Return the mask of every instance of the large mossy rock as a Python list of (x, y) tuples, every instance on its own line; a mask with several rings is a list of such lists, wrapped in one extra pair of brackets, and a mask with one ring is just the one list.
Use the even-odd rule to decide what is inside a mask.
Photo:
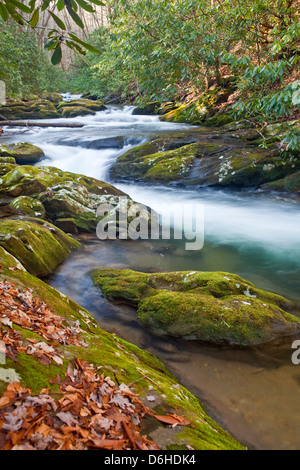
[(67, 102), (60, 102), (57, 107), (58, 110), (62, 117), (67, 118), (65, 117), (70, 117), (83, 116), (91, 114), (91, 115), (95, 115), (97, 111), (102, 111), (106, 109), (102, 101), (94, 101), (86, 99), (80, 99), (76, 100), (72, 100)]
[(80, 243), (67, 235), (58, 228), (42, 220), (29, 218), (27, 219), (0, 219), (0, 245), (20, 261), (23, 266), (32, 274), (42, 277), (52, 273), (56, 268), (68, 255), (72, 250), (80, 247)]
[(299, 171), (280, 179), (273, 182), (267, 183), (261, 186), (261, 189), (265, 191), (269, 191), (284, 192), (293, 193), (297, 194), (300, 193), (300, 171)]
[(38, 200), (34, 198), (27, 196), (19, 196), (12, 201), (9, 205), (10, 210), (11, 208), (12, 213), (18, 215), (22, 215), (44, 219), (46, 215), (45, 209), (42, 203)]
[[(61, 219), (71, 219), (76, 226), (73, 230), (73, 234), (76, 229), (81, 232), (95, 232), (96, 228), (101, 217), (97, 217), (97, 208), (102, 204), (110, 204), (115, 212), (119, 211), (121, 201), (119, 197), (123, 197), (128, 203), (128, 210), (135, 202), (130, 197), (110, 184), (86, 176), (63, 171), (53, 167), (36, 167), (26, 165), (22, 166), (18, 166), (11, 171), (3, 175), (0, 179), (0, 203), (3, 198), (8, 199), (9, 208), (19, 206), (21, 202), (31, 202), (20, 198), (25, 196), (37, 200), (41, 203), (40, 209), (44, 208), (46, 217), (56, 225), (57, 219), (59, 227)], [(19, 200), (15, 203), (16, 198)], [(148, 212), (144, 216), (148, 216)]]
[(43, 100), (47, 100), (52, 102), (55, 104), (57, 104), (61, 102), (62, 98), (61, 94), (56, 92), (49, 92), (45, 91), (40, 94), (40, 98)]
[(61, 117), (66, 118), (89, 115), (94, 115), (97, 113), (96, 112), (90, 109), (83, 106), (77, 106), (73, 105), (75, 106), (65, 106), (60, 109), (60, 111)]
[(23, 101), (10, 101), (4, 106), (0, 106), (0, 113), (4, 120), (12, 120), (35, 119), (47, 119), (60, 117), (58, 112), (54, 103), (48, 100), (40, 99), (33, 99), (35, 100)]
[(159, 114), (160, 106), (159, 102), (155, 101), (151, 102), (149, 102), (143, 105), (139, 106), (138, 106), (133, 110), (132, 115), (154, 115)]
[[(144, 432), (163, 449), (172, 449), (187, 450), (188, 446), (198, 450), (244, 450), (242, 446), (207, 415), (198, 399), (176, 380), (161, 361), (151, 354), (100, 328), (96, 323), (92, 315), (70, 299), (24, 270), (17, 259), (0, 246), (0, 256), (1, 262), (0, 279), (13, 284), (24, 294), (40, 299), (52, 313), (60, 317), (66, 327), (79, 329), (81, 338), (85, 344), (78, 346), (59, 343), (55, 347), (63, 361), (62, 365), (53, 363), (48, 366), (41, 364), (35, 356), (24, 353), (18, 354), (14, 360), (7, 358), (5, 364), (0, 364), (0, 397), (11, 379), (20, 381), (22, 387), (29, 387), (36, 395), (43, 389), (49, 389), (49, 394), (57, 398), (58, 387), (54, 380), (59, 373), (61, 377), (66, 373), (69, 362), (75, 358), (93, 365), (94, 370), (99, 370), (116, 383), (129, 385), (133, 392), (139, 394), (139, 398), (157, 414), (170, 414), (175, 413), (190, 421), (189, 425), (173, 428), (153, 418), (147, 418), (148, 430)], [(49, 343), (38, 329), (33, 332), (23, 326), (12, 324), (11, 328), (2, 324), (1, 329), (12, 332), (16, 327), (19, 336), (26, 342), (38, 342)], [(151, 395), (155, 401), (150, 403), (147, 398), (151, 384)]]
[(249, 282), (236, 275), (220, 272), (183, 272), (150, 274), (135, 272), (131, 270), (102, 269), (95, 271), (92, 275), (94, 283), (101, 288), (102, 292), (111, 299), (120, 300), (138, 307), (137, 316), (141, 323), (157, 332), (187, 339), (195, 339), (215, 343), (225, 343), (241, 346), (250, 346), (262, 344), (281, 337), (299, 334), (300, 330), (300, 319), (284, 311), (291, 306), (287, 300), (275, 294), (258, 289)]
[(204, 93), (196, 99), (188, 103), (174, 109), (173, 109), (159, 118), (163, 121), (178, 123), (186, 123), (190, 124), (195, 125), (203, 124), (206, 119), (209, 118), (211, 113), (216, 105), (226, 101), (230, 93), (230, 90), (225, 90), (221, 88), (215, 88), (217, 89), (210, 90)]
[(132, 180), (148, 182), (175, 182), (185, 185), (216, 186), (235, 187), (239, 188), (248, 187), (258, 187), (262, 184), (280, 179), (300, 169), (300, 160), (295, 156), (284, 157), (277, 149), (263, 149), (256, 147), (231, 143), (202, 138), (199, 142), (181, 146), (172, 150), (166, 150), (158, 151), (160, 139), (140, 146), (130, 150), (119, 157), (117, 161), (110, 169), (110, 175), (113, 180)]
[(67, 102), (61, 101), (61, 96), (55, 93), (51, 94), (43, 93), (40, 98), (16, 101), (12, 100), (8, 101), (6, 105), (0, 107), (0, 120), (8, 120), (41, 119), (49, 119), (63, 117), (69, 117), (82, 116), (90, 114), (94, 115), (96, 111), (101, 111), (107, 109), (101, 101), (93, 101), (85, 99), (80, 99)]
[[(0, 155), (0, 178), (7, 173), (12, 170), (16, 168), (16, 162), (15, 158), (8, 156), (4, 156)], [(3, 147), (4, 146), (0, 146), (0, 152)]]
[(106, 107), (103, 103), (103, 102), (99, 100), (95, 101), (87, 99), (76, 99), (78, 100), (73, 100), (66, 102), (64, 101), (59, 103), (57, 107), (59, 111), (60, 110), (70, 107), (84, 107), (93, 111), (102, 111), (106, 109)]
[(36, 146), (30, 143), (26, 142), (20, 142), (15, 144), (9, 144), (5, 146), (1, 145), (0, 148), (0, 162), (2, 164), (1, 157), (9, 157), (13, 158), (15, 163), (20, 164), (35, 164), (41, 161), (45, 156), (43, 150)]

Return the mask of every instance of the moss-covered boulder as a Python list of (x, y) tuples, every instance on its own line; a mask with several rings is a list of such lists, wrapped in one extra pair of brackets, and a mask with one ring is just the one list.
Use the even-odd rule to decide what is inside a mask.
[(76, 100), (72, 100), (67, 102), (60, 102), (57, 106), (58, 111), (62, 117), (72, 117), (90, 115), (88, 114), (94, 115), (98, 111), (102, 111), (106, 109), (105, 105), (101, 101), (97, 100), (98, 101), (94, 101), (87, 99), (80, 99)]
[[(135, 202), (130, 197), (110, 184), (86, 176), (63, 171), (52, 167), (36, 167), (26, 165), (17, 167), (0, 178), (0, 197), (18, 198), (21, 196), (29, 196), (39, 200), (45, 210), (47, 218), (56, 224), (57, 219), (73, 219), (79, 232), (95, 232), (97, 226), (102, 216), (97, 216), (97, 208), (102, 204), (110, 204), (115, 212), (119, 211), (120, 197), (124, 197), (128, 203), (128, 210)], [(8, 202), (13, 204), (12, 200)]]
[(61, 101), (62, 97), (60, 93), (54, 92), (49, 92), (45, 91), (40, 94), (40, 98), (43, 100), (47, 100), (50, 101), (55, 104), (59, 104)]
[(55, 118), (59, 117), (59, 114), (54, 103), (48, 100), (42, 99), (32, 99), (34, 100), (22, 101), (14, 101), (12, 100), (8, 101), (6, 105), (0, 107), (0, 113), (3, 118), (0, 120), (12, 120), (35, 119), (46, 119)]
[(209, 116), (215, 106), (228, 98), (228, 92), (222, 89), (216, 88), (217, 89), (210, 90), (204, 93), (196, 99), (188, 103), (174, 109), (173, 109), (159, 118), (163, 121), (179, 123), (186, 123), (194, 125), (198, 125), (203, 123)]
[(133, 110), (132, 114), (135, 115), (155, 115), (159, 113), (160, 106), (159, 102), (155, 101), (151, 102), (149, 102), (143, 105), (139, 106), (138, 106)]
[(28, 196), (20, 196), (12, 200), (8, 207), (12, 210), (12, 213), (34, 217), (42, 219), (45, 218), (46, 213), (43, 204), (38, 200)]
[[(61, 338), (54, 342), (46, 339), (44, 332), (37, 327), (33, 330), (28, 325), (2, 322), (3, 309), (0, 314), (0, 330), (4, 335), (17, 332), (19, 340), (25, 345), (24, 351), (17, 354), (14, 360), (7, 356), (5, 363), (0, 365), (0, 397), (11, 380), (17, 381), (24, 387), (29, 387), (34, 394), (39, 394), (42, 389), (48, 389), (47, 393), (56, 398), (60, 397), (60, 390), (55, 379), (59, 373), (62, 379), (71, 361), (77, 358), (81, 361), (85, 361), (110, 380), (117, 384), (130, 386), (132, 392), (139, 394), (139, 399), (159, 415), (176, 413), (191, 424), (174, 428), (150, 417), (146, 420), (148, 429), (145, 433), (163, 449), (186, 450), (190, 447), (196, 450), (243, 450), (243, 447), (208, 416), (198, 399), (179, 383), (159, 359), (120, 338), (105, 331), (98, 326), (91, 314), (71, 300), (24, 270), (19, 261), (0, 247), (0, 257), (1, 261), (0, 280), (13, 284), (24, 298), (39, 299), (50, 312), (60, 318), (65, 329), (75, 329), (79, 332), (82, 345), (69, 344)], [(61, 359), (62, 364), (52, 363), (46, 367), (32, 354), (26, 354), (27, 347), (41, 342), (52, 347), (55, 343), (55, 350)], [(145, 429), (142, 421), (140, 428)], [(147, 399), (151, 395), (152, 403)]]
[(9, 144), (5, 146), (1, 145), (0, 148), (0, 164), (1, 162), (1, 157), (10, 157), (14, 159), (14, 161), (10, 161), (10, 163), (25, 164), (35, 164), (42, 160), (45, 156), (43, 150), (36, 146), (30, 143), (26, 142), (20, 142), (15, 144)]
[(107, 269), (96, 270), (92, 275), (95, 284), (100, 287), (103, 293), (111, 299), (117, 299), (138, 306), (137, 316), (141, 323), (157, 332), (187, 339), (195, 339), (215, 343), (227, 343), (232, 345), (247, 346), (257, 345), (286, 336), (300, 334), (300, 319), (290, 314), (285, 309), (292, 307), (287, 300), (278, 295), (255, 288), (251, 283), (236, 275), (220, 272), (182, 272), (146, 274), (129, 270)]
[(99, 100), (95, 101), (87, 99), (78, 99), (76, 100), (72, 100), (67, 102), (63, 101), (59, 103), (57, 107), (60, 111), (66, 108), (79, 107), (88, 109), (92, 111), (102, 111), (106, 109), (106, 107), (103, 103), (103, 102)]
[(265, 191), (269, 191), (284, 192), (298, 194), (300, 193), (300, 171), (298, 171), (281, 179), (268, 183), (265, 184), (261, 186), (261, 189)]
[(192, 144), (184, 145), (172, 150), (158, 151), (160, 138), (130, 150), (119, 157), (115, 164), (110, 169), (111, 180), (127, 180), (159, 182), (176, 182), (182, 185), (216, 186), (241, 188), (246, 187), (258, 187), (262, 184), (280, 179), (300, 169), (300, 160), (294, 155), (285, 156), (275, 147), (271, 149), (264, 149), (226, 140), (213, 140), (203, 136), (201, 140)]
[(88, 108), (81, 106), (65, 106), (60, 109), (61, 118), (62, 117), (64, 118), (81, 116), (90, 115), (94, 115), (97, 113), (96, 112)]
[[(4, 175), (15, 168), (16, 168), (16, 162), (15, 158), (8, 156), (0, 156), (0, 177)], [(1, 151), (2, 145), (0, 148), (0, 153)]]
[(30, 273), (40, 277), (45, 276), (53, 272), (56, 268), (68, 255), (74, 249), (79, 248), (80, 243), (67, 235), (59, 229), (51, 224), (41, 220), (28, 218), (29, 219), (0, 219), (0, 245), (6, 249), (11, 254), (18, 259), (21, 263)]

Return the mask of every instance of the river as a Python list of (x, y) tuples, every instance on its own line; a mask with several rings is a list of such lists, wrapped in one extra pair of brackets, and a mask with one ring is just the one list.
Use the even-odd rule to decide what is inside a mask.
[[(296, 200), (252, 191), (236, 192), (208, 189), (188, 189), (171, 186), (112, 183), (137, 201), (146, 204), (159, 212), (173, 204), (202, 204), (204, 208), (204, 247), (198, 251), (186, 251), (182, 240), (99, 241), (94, 235), (82, 235), (83, 248), (70, 256), (46, 282), (72, 298), (92, 313), (104, 329), (113, 332), (160, 357), (176, 375), (206, 406), (207, 412), (240, 441), (251, 449), (300, 449), (300, 367), (291, 363), (291, 343), (245, 350), (210, 346), (196, 342), (175, 340), (167, 337), (155, 336), (138, 325), (134, 309), (107, 301), (98, 289), (93, 287), (89, 274), (92, 269), (99, 267), (130, 268), (147, 272), (191, 270), (222, 271), (235, 273), (254, 283), (257, 287), (275, 292), (300, 302), (300, 205)], [(44, 149), (46, 157), (41, 164), (87, 175), (109, 182), (109, 168), (119, 155), (127, 150), (160, 134), (187, 130), (189, 125), (165, 123), (155, 116), (132, 116), (132, 107), (110, 107), (105, 111), (99, 112), (94, 116), (47, 120), (47, 122), (79, 122), (85, 125), (81, 128), (36, 128), (28, 130), (9, 130), (5, 140), (11, 142), (28, 141)]]

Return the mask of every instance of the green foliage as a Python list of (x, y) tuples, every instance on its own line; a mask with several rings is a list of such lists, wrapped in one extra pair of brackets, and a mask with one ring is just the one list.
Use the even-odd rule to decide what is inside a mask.
[[(125, 100), (130, 101), (137, 93), (138, 83), (133, 71), (131, 71), (129, 64), (124, 55), (122, 48), (117, 47), (114, 36), (105, 28), (100, 28), (89, 36), (90, 47), (85, 60), (80, 57), (76, 59), (72, 70), (70, 74), (70, 85), (72, 90), (84, 93), (90, 93), (99, 97), (103, 97), (111, 95), (115, 95)], [(95, 50), (98, 50), (98, 54), (94, 54)]]
[(0, 20), (0, 69), (6, 82), (8, 95), (15, 97), (35, 95), (42, 90), (53, 91), (62, 91), (66, 85), (66, 79), (64, 74), (61, 69), (54, 68), (49, 62), (47, 54), (39, 45), (36, 35), (31, 30), (27, 30), (10, 21), (5, 23)]
[[(84, 25), (80, 17), (80, 8), (90, 13), (96, 12), (92, 5), (102, 6), (106, 4), (99, 0), (42, 0), (41, 2), (37, 0), (30, 0), (28, 5), (17, 0), (2, 0), (0, 3), (0, 18), (5, 22), (12, 20), (23, 27), (27, 25), (34, 29), (37, 25), (39, 20), (40, 12), (47, 10), (60, 30), (54, 29), (50, 30), (48, 36), (49, 40), (45, 47), (49, 50), (54, 49), (52, 60), (53, 65), (60, 63), (62, 56), (61, 44), (63, 43), (72, 49), (74, 49), (84, 55), (86, 50), (91, 50), (88, 43), (86, 43), (70, 32), (62, 34), (67, 29), (64, 23), (53, 11), (55, 7), (60, 11), (66, 9), (69, 15), (78, 27), (84, 30)], [(78, 42), (82, 47), (78, 46)]]
[[(288, 115), (293, 112), (292, 94), (290, 87), (292, 80), (288, 81), (297, 68), (299, 57), (297, 53), (299, 41), (299, 14), (296, 0), (283, 0), (279, 2), (275, 0), (222, 0), (218, 1), (204, 0), (119, 0), (111, 2), (111, 10), (109, 34), (104, 39), (103, 30), (95, 32), (91, 41), (102, 49), (99, 55), (89, 61), (91, 68), (81, 67), (77, 74), (77, 82), (79, 86), (88, 76), (88, 82), (109, 94), (115, 92), (118, 88), (117, 84), (123, 83), (123, 91), (127, 90), (135, 77), (136, 89), (145, 100), (171, 100), (193, 96), (207, 89), (213, 84), (224, 86), (223, 75), (233, 74), (239, 94), (239, 107), (234, 111), (241, 114), (264, 118), (269, 115), (272, 119)], [(103, 51), (103, 39), (106, 44)]]

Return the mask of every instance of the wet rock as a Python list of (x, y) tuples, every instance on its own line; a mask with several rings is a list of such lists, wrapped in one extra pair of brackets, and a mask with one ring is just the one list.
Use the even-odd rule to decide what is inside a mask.
[(0, 113), (5, 119), (0, 120), (11, 120), (34, 119), (47, 119), (59, 117), (59, 114), (55, 106), (51, 101), (47, 100), (39, 99), (34, 100), (24, 101), (11, 101), (7, 103), (7, 105), (0, 107)]
[(119, 150), (123, 148), (125, 144), (125, 137), (121, 136), (111, 137), (99, 139), (87, 140), (78, 139), (72, 140), (60, 140), (58, 144), (74, 147), (80, 147), (84, 148), (101, 150), (104, 149), (117, 149)]
[(199, 97), (195, 100), (176, 108), (163, 115), (160, 119), (163, 121), (179, 123), (186, 123), (194, 125), (202, 124), (205, 120), (209, 118), (216, 105), (228, 99), (228, 93), (222, 89), (214, 89), (208, 91), (204, 93)]
[(160, 104), (156, 101), (147, 103), (143, 106), (137, 107), (133, 110), (132, 114), (135, 115), (155, 115), (159, 113)]
[(264, 191), (269, 191), (284, 192), (298, 194), (300, 193), (300, 172), (298, 171), (281, 179), (268, 183), (262, 185), (261, 188)]
[(68, 255), (72, 249), (79, 248), (80, 243), (68, 236), (58, 228), (47, 222), (37, 219), (26, 218), (24, 219), (5, 219), (0, 220), (0, 245), (21, 262), (22, 265), (32, 274), (42, 277), (52, 273), (56, 268)]
[(61, 218), (55, 220), (54, 225), (61, 229), (62, 230), (66, 233), (74, 234), (78, 234), (78, 231), (76, 223), (74, 219), (72, 218)]
[(234, 274), (219, 272), (192, 272), (158, 273), (153, 274), (136, 272), (129, 270), (107, 269), (101, 269), (94, 272), (92, 276), (95, 284), (100, 287), (103, 293), (111, 299), (119, 300), (138, 307), (137, 314), (138, 320), (145, 326), (159, 333), (187, 339), (195, 339), (212, 343), (225, 343), (241, 346), (252, 346), (268, 342), (286, 336), (300, 334), (300, 320), (286, 311), (292, 305), (282, 297), (272, 293), (258, 289), (251, 283)]
[(14, 214), (23, 215), (44, 219), (46, 214), (45, 209), (42, 203), (38, 200), (28, 196), (19, 196), (12, 201), (9, 205), (9, 207)]
[(98, 111), (102, 111), (106, 109), (102, 101), (94, 101), (86, 99), (79, 99), (77, 100), (73, 100), (66, 102), (64, 101), (59, 103), (57, 107), (58, 111), (62, 114), (63, 117), (69, 117), (75, 116), (75, 113), (78, 112), (88, 114), (93, 114)]
[(0, 146), (0, 164), (1, 162), (1, 157), (10, 157), (14, 159), (14, 161), (12, 160), (8, 163), (27, 164), (33, 164), (37, 163), (43, 159), (45, 155), (42, 149), (34, 145), (27, 142), (21, 142), (14, 144), (9, 144), (5, 146)]
[[(52, 167), (36, 167), (25, 165), (23, 166), (18, 166), (0, 178), (0, 196), (8, 196), (12, 198), (16, 198), (20, 196), (29, 196), (41, 202), (45, 210), (47, 218), (53, 222), (59, 219), (74, 219), (78, 231), (83, 232), (95, 232), (97, 226), (101, 217), (97, 215), (97, 208), (102, 204), (110, 204), (116, 214), (120, 208), (120, 197), (122, 196), (128, 204), (128, 209), (136, 203), (124, 193), (113, 186), (107, 183), (82, 175), (62, 171)], [(145, 210), (144, 216), (148, 218), (148, 212)]]
[(56, 104), (60, 103), (62, 98), (61, 94), (59, 93), (53, 92), (49, 92), (45, 91), (41, 93), (40, 96), (41, 99), (44, 100), (50, 101)]
[(65, 118), (72, 117), (90, 115), (94, 115), (97, 113), (96, 112), (92, 110), (82, 106), (65, 106), (60, 108), (60, 111), (61, 117)]
[[(256, 129), (241, 129), (244, 124), (240, 123), (241, 128), (234, 131), (236, 135), (230, 133), (223, 134), (224, 125), (218, 133), (208, 136), (202, 133), (188, 134), (188, 138), (184, 139), (184, 133), (179, 140), (178, 137), (159, 138), (130, 150), (119, 157), (115, 164), (110, 169), (110, 177), (114, 180), (129, 180), (164, 183), (168, 182), (188, 186), (192, 185), (240, 188), (256, 188), (263, 184), (280, 179), (300, 169), (300, 161), (295, 154), (284, 155), (276, 145), (266, 149), (252, 145), (252, 139), (258, 136)], [(243, 142), (239, 139), (234, 137), (243, 137)]]

